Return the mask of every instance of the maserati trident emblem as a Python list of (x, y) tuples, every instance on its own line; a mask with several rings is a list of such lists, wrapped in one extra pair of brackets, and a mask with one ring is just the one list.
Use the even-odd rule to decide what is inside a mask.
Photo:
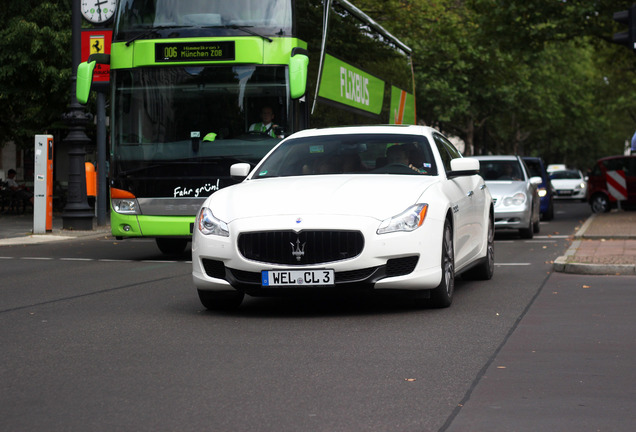
[(300, 239), (298, 237), (296, 243), (297, 244), (295, 244), (291, 242), (290, 243), (292, 250), (292, 255), (297, 258), (295, 260), (300, 261), (304, 255), (305, 254), (304, 249), (306, 242), (300, 243)]

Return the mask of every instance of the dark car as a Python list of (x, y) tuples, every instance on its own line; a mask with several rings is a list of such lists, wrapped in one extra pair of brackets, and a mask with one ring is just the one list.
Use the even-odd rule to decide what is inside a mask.
[(542, 183), (538, 185), (538, 191), (540, 198), (540, 206), (541, 218), (544, 220), (552, 220), (554, 216), (554, 206), (553, 202), (554, 196), (554, 192), (551, 183), (551, 181), (546, 169), (546, 165), (541, 157), (534, 157), (524, 156), (522, 158), (526, 164), (530, 172), (530, 176), (534, 177), (536, 176), (542, 178)]
[[(599, 159), (589, 174), (587, 198), (593, 212), (598, 213), (608, 212), (618, 205), (617, 194), (622, 187), (626, 187), (626, 199), (620, 199), (621, 206), (628, 208), (632, 208), (636, 207), (636, 155), (630, 156), (612, 156)], [(619, 173), (624, 175), (624, 183), (617, 181)], [(608, 183), (608, 177), (613, 180)]]

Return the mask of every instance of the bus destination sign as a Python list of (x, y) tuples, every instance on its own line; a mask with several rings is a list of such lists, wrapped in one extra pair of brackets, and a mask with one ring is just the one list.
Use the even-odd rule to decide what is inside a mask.
[(215, 42), (188, 42), (166, 43), (157, 43), (155, 46), (155, 62), (184, 62), (207, 61), (228, 61), (235, 60), (235, 46), (234, 41), (219, 41)]

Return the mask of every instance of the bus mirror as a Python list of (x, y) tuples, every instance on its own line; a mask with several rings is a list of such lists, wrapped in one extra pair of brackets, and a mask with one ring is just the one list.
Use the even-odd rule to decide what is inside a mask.
[(292, 99), (297, 99), (303, 96), (306, 92), (307, 74), (309, 60), (306, 50), (295, 48), (290, 59), (289, 69), (290, 85), (290, 94)]
[(86, 104), (88, 100), (91, 88), (93, 72), (96, 64), (95, 60), (90, 62), (83, 62), (79, 64), (77, 69), (76, 90), (76, 97), (79, 103)]

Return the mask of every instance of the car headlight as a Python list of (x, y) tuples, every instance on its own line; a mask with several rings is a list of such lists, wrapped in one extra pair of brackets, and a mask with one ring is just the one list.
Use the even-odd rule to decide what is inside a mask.
[(139, 214), (138, 208), (138, 204), (136, 199), (131, 199), (128, 198), (124, 199), (111, 199), (112, 207), (115, 212), (122, 214)]
[(541, 199), (547, 195), (547, 190), (544, 188), (539, 188), (538, 190), (538, 194)]
[(225, 237), (229, 237), (229, 231), (228, 227), (226, 223), (220, 220), (215, 217), (210, 209), (205, 207), (202, 207), (197, 218), (197, 225), (200, 232), (205, 235), (216, 235)]
[(377, 230), (377, 234), (389, 233), (402, 231), (407, 232), (417, 229), (424, 221), (427, 212), (428, 204), (418, 204), (408, 208), (404, 212), (385, 220), (381, 223)]
[(503, 203), (504, 206), (519, 206), (525, 203), (526, 201), (526, 196), (524, 193), (520, 192), (513, 195), (514, 196), (504, 198)]
[(581, 183), (577, 185), (575, 189), (580, 189), (578, 190), (585, 189), (586, 185), (585, 183)]

